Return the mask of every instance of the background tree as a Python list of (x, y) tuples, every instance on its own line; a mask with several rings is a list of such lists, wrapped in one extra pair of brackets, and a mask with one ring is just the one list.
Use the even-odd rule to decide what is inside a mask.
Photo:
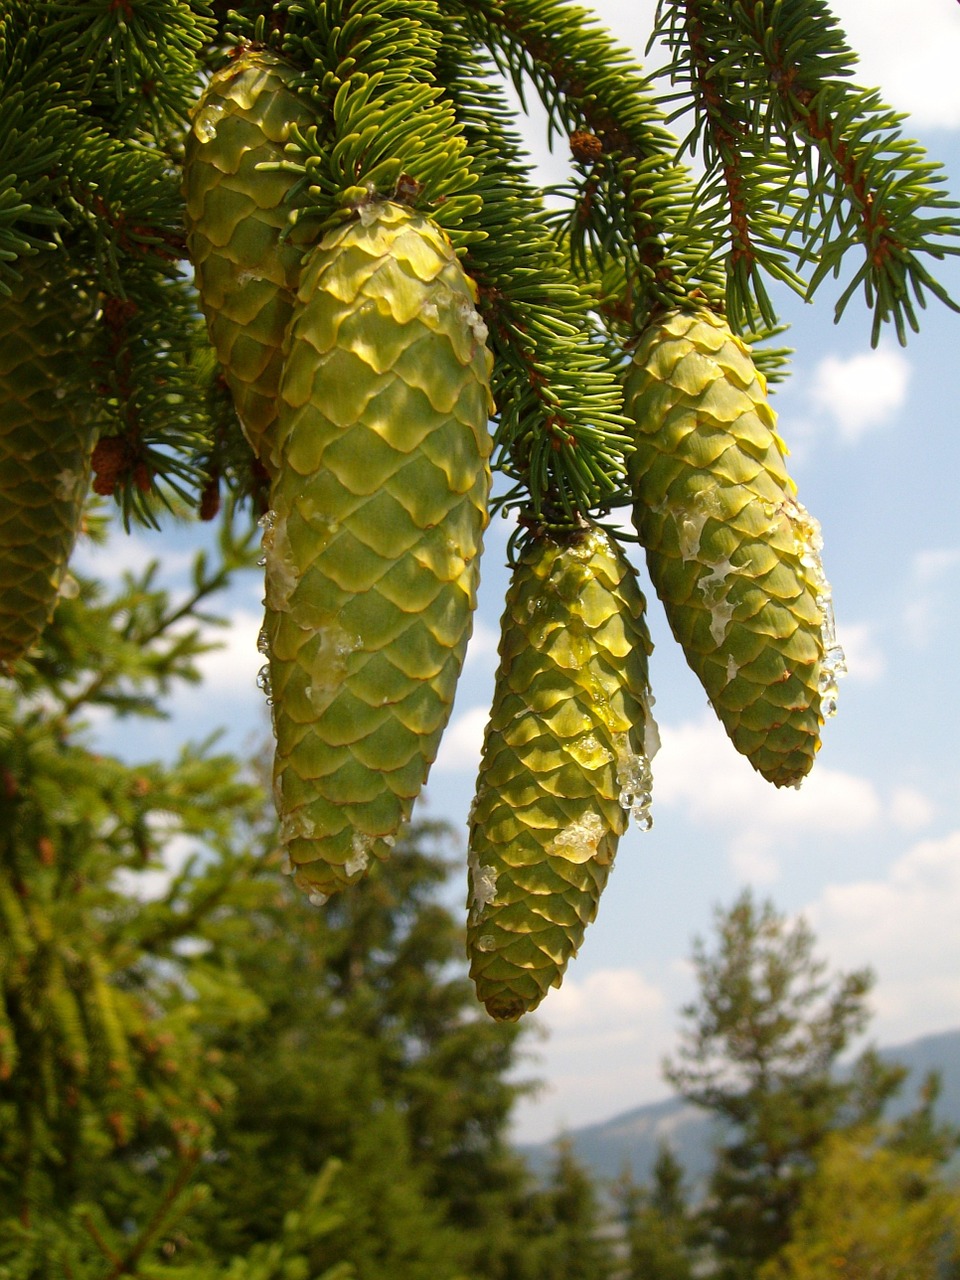
[(506, 1125), (520, 1086), (509, 1082), (519, 1031), (479, 1017), (463, 972), (461, 928), (437, 898), (450, 868), (447, 828), (422, 824), (403, 839), (396, 861), (320, 913), (280, 873), (275, 827), (257, 771), (208, 746), (185, 747), (173, 764), (127, 763), (95, 751), (85, 722), (95, 708), (109, 708), (129, 719), (162, 713), (162, 698), (178, 681), (196, 679), (196, 658), (210, 646), (207, 601), (255, 554), (252, 537), (236, 539), (224, 524), (218, 560), (197, 559), (192, 589), (176, 600), (157, 586), (155, 564), (111, 594), (87, 578), (59, 610), (21, 685), (0, 689), (0, 1013), (0, 1275), (16, 1280), (59, 1274), (85, 1280), (168, 1271), (184, 1279), (270, 1280), (274, 1275), (341, 1276), (342, 1262), (367, 1280), (471, 1275), (510, 1280), (531, 1250), (533, 1187), (507, 1143)]
[(851, 1072), (838, 1072), (839, 1060), (868, 1024), (867, 999), (872, 980), (868, 970), (828, 978), (824, 961), (815, 956), (813, 934), (802, 920), (791, 923), (768, 902), (757, 903), (748, 890), (727, 910), (717, 910), (714, 946), (696, 940), (693, 957), (699, 991), (696, 999), (682, 1010), (685, 1023), (677, 1056), (665, 1064), (665, 1076), (683, 1097), (713, 1113), (720, 1122), (720, 1139), (704, 1217), (724, 1278), (751, 1280), (760, 1266), (787, 1242), (803, 1189), (814, 1172), (820, 1146), (829, 1134), (876, 1119), (904, 1078), (902, 1069), (885, 1065), (868, 1049)]
[(660, 1145), (649, 1186), (638, 1187), (628, 1172), (613, 1188), (619, 1220), (623, 1227), (626, 1261), (624, 1280), (691, 1280), (695, 1273), (694, 1221), (683, 1187), (683, 1169), (666, 1143)]
[[(115, 500), (125, 522), (155, 521), (180, 498), (211, 516), (222, 487), (276, 518), (265, 530), (266, 575), (279, 588), (313, 574), (302, 617), (314, 648), (333, 639), (341, 587), (352, 607), (391, 566), (418, 584), (379, 602), (408, 639), (383, 640), (385, 665), (406, 671), (422, 646), (447, 665), (443, 696), (417, 675), (431, 728), (393, 691), (363, 713), (390, 719), (384, 769), (363, 763), (352, 741), (341, 773), (318, 707), (304, 735), (283, 691), (309, 687), (305, 654), (288, 655), (270, 595), (264, 644), (276, 687), (277, 767), (284, 839), (307, 891), (341, 887), (363, 873), (354, 858), (385, 855), (394, 831), (360, 829), (345, 778), (371, 786), (409, 765), (417, 777), (390, 811), (398, 829), (442, 733), (465, 643), (487, 496), (487, 453), (510, 487), (495, 505), (517, 512), (514, 564), (521, 579), (557, 549), (579, 548), (627, 504), (676, 634), (734, 743), (776, 786), (794, 783), (811, 767), (841, 666), (814, 526), (794, 501), (765, 388), (785, 353), (744, 347), (778, 331), (767, 282), (777, 279), (809, 298), (832, 272), (844, 277), (838, 311), (861, 289), (878, 333), (889, 323), (903, 340), (929, 296), (954, 306), (929, 267), (960, 247), (959, 224), (939, 173), (879, 99), (849, 82), (855, 58), (822, 0), (725, 6), (663, 0), (654, 16), (676, 92), (663, 95), (599, 24), (563, 0), (244, 0), (233, 8), (206, 0), (25, 0), (5, 6), (0, 31), (0, 346), (0, 484), (6, 512), (0, 536), (0, 661), (13, 673), (54, 609), (88, 485)], [(644, 823), (654, 732), (642, 707), (592, 756), (600, 722), (576, 748), (554, 727), (511, 779), (519, 796), (537, 793), (532, 882), (516, 891), (526, 904), (548, 897), (555, 835), (570, 828), (598, 835), (594, 872), (611, 859), (629, 808)], [(399, 393), (450, 407), (469, 383), (472, 499), (455, 638), (422, 633), (422, 563), (379, 518), (387, 481), (368, 492), (364, 451), (384, 449), (384, 475), (401, 485), (415, 540), (436, 537), (458, 448), (410, 443), (402, 414), (372, 425), (356, 407), (378, 397), (387, 367)], [(370, 301), (358, 242), (372, 224), (391, 229), (374, 256), (407, 267), (432, 244), (464, 305), (405, 307), (406, 286), (386, 288), (385, 331), (356, 345), (329, 319), (322, 264), (345, 253), (347, 332)], [(502, 74), (533, 87), (572, 153), (571, 177), (544, 207), (502, 92)], [(596, 909), (603, 876), (586, 874), (576, 902), (553, 902), (552, 936), (535, 961), (554, 981)], [(536, 967), (512, 956), (510, 927), (472, 930), (475, 970)], [(666, 125), (671, 110), (690, 109), (706, 172), (695, 181)], [(632, 614), (629, 653), (642, 655), (639, 594), (603, 587), (602, 603), (618, 621)], [(342, 472), (312, 426), (301, 452), (301, 409), (346, 446)], [(394, 359), (423, 339), (435, 354), (456, 331), (465, 342), (453, 359)], [(347, 694), (361, 686), (367, 645), (350, 648)], [(328, 416), (327, 377), (334, 396), (356, 389), (341, 425)], [(312, 485), (309, 507), (337, 525), (286, 516)], [(548, 720), (552, 677), (527, 684)], [(497, 1003), (503, 1017), (519, 1015), (541, 991)], [(253, 401), (276, 409), (269, 429), (252, 421)], [(454, 431), (450, 408), (437, 408), (430, 431)], [(549, 779), (565, 769), (580, 776), (557, 796)], [(500, 917), (487, 900), (476, 904), (474, 926)], [(428, 490), (405, 487), (418, 467), (432, 474)], [(386, 551), (355, 551), (372, 527)], [(668, 425), (696, 422), (689, 449)], [(320, 834), (311, 805), (342, 825)], [(575, 729), (597, 702), (584, 687)], [(416, 769), (397, 742), (415, 740)], [(251, 129), (266, 157), (251, 161)]]
[(517, 1280), (608, 1280), (614, 1273), (614, 1254), (606, 1214), (600, 1200), (599, 1191), (586, 1169), (576, 1158), (569, 1142), (561, 1139), (556, 1144), (554, 1161), (544, 1185), (529, 1196), (525, 1209), (531, 1247), (526, 1257), (518, 1259)]
[(873, 1126), (830, 1135), (821, 1148), (816, 1170), (805, 1187), (793, 1222), (791, 1241), (758, 1271), (758, 1280), (908, 1280), (954, 1280), (960, 1273), (960, 1189), (941, 1180), (937, 1161), (933, 1157), (909, 1152)]
[[(0, 1239), (16, 1275), (56, 1274), (59, 1244), (85, 1225), (88, 1246), (125, 1221), (133, 1232), (119, 1253), (143, 1260), (194, 1193), (189, 1187), (211, 1148), (214, 1120), (231, 1090), (201, 1029), (259, 1016), (261, 1004), (228, 966), (212, 967), (188, 946), (252, 863), (264, 796), (231, 758), (188, 745), (173, 765), (129, 765), (91, 750), (82, 718), (97, 707), (132, 716), (159, 714), (159, 694), (171, 681), (196, 678), (195, 658), (209, 646), (200, 636), (201, 605), (227, 578), (230, 567), (249, 560), (249, 545), (224, 533), (221, 567), (196, 561), (193, 593), (176, 605), (152, 583), (156, 565), (138, 579), (129, 576), (112, 599), (92, 582), (80, 582), (78, 597), (66, 601), (22, 685), (0, 687), (0, 1029)], [(141, 902), (136, 887), (146, 872), (160, 873), (170, 884), (156, 901)], [(181, 875), (171, 876), (164, 861), (172, 840), (192, 853)], [(85, 1203), (99, 1206), (92, 1217), (79, 1210)]]

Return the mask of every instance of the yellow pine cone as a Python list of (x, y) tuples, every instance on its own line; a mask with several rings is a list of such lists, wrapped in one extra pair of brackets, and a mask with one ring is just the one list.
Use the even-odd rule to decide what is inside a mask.
[(671, 312), (643, 333), (625, 384), (625, 407), (637, 424), (636, 451), (627, 462), (635, 500), (634, 523), (646, 551), (650, 575), (674, 632), (734, 745), (764, 777), (779, 786), (797, 785), (813, 766), (824, 716), (835, 709), (836, 677), (846, 669), (833, 629), (831, 592), (822, 569), (820, 527), (797, 501), (762, 375), (756, 370), (748, 348), (716, 314)]
[(359, 879), (372, 857), (385, 858), (427, 775), (447, 722), (472, 623), (482, 534), (487, 518), (491, 362), (473, 291), (444, 235), (427, 220), (395, 204), (377, 202), (363, 208), (359, 218), (329, 233), (305, 261), (282, 385), (270, 513), (265, 517), (266, 614), (263, 637), (276, 735), (275, 794), (290, 871), (315, 900)]
[(9, 298), (0, 299), (0, 665), (16, 660), (37, 640), (54, 613), (80, 524), (89, 481), (94, 426), (77, 405), (75, 374), (77, 349), (84, 341), (84, 326), (93, 314), (89, 299), (66, 277), (54, 253), (21, 264), (22, 280)]
[(286, 199), (293, 181), (288, 173), (258, 169), (261, 164), (281, 162), (292, 123), (306, 127), (313, 121), (309, 109), (289, 86), (296, 74), (292, 68), (266, 51), (252, 50), (241, 55), (214, 76), (194, 110), (185, 150), (183, 189), (186, 204), (187, 244), (208, 329), (248, 442), (268, 469), (283, 360), (283, 346), (296, 294), (305, 233), (296, 229), (284, 240), (280, 235), (289, 225), (290, 209)]
[(569, 958), (574, 955), (595, 912), (632, 809), (642, 829), (650, 827), (650, 760), (658, 745), (648, 685), (647, 658), (651, 647), (644, 618), (645, 603), (633, 570), (615, 543), (596, 527), (558, 540), (545, 536), (532, 536), (518, 559), (506, 600), (493, 705), (485, 736), (476, 796), (470, 815), (467, 948), (478, 997), (495, 1019), (514, 1020), (537, 1006), (551, 986), (559, 986)]

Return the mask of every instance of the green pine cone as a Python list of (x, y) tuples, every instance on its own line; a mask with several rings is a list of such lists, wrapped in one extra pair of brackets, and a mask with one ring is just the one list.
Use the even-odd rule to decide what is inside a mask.
[(0, 300), (0, 663), (9, 663), (23, 655), (39, 637), (54, 612), (80, 523), (88, 486), (94, 426), (78, 407), (72, 376), (77, 348), (83, 341), (83, 329), (93, 310), (87, 298), (64, 276), (58, 280), (52, 254), (41, 262), (21, 265), (23, 280), (10, 297)]
[(293, 180), (284, 171), (257, 171), (259, 165), (281, 161), (292, 123), (306, 127), (313, 121), (308, 108), (289, 87), (296, 72), (268, 52), (256, 49), (243, 54), (214, 76), (195, 109), (185, 151), (183, 190), (186, 203), (187, 244), (210, 337), (226, 377), (245, 435), (261, 462), (269, 468), (285, 337), (294, 306), (305, 233), (295, 231), (281, 241), (291, 213), (286, 200)]
[(283, 841), (299, 884), (314, 895), (326, 895), (359, 879), (372, 856), (385, 858), (424, 781), (447, 722), (472, 623), (482, 535), (487, 519), (491, 359), (470, 283), (445, 237), (430, 222), (393, 203), (366, 205), (359, 218), (330, 232), (305, 261), (282, 385), (271, 509), (265, 519), (266, 611), (263, 649), (267, 653), (276, 738), (275, 791)]
[(507, 596), (493, 705), (486, 731), (476, 795), (470, 818), (467, 948), (478, 996), (495, 1019), (514, 1020), (537, 1006), (551, 986), (559, 986), (568, 961), (576, 952), (593, 917), (632, 809), (641, 827), (650, 827), (650, 760), (658, 745), (648, 686), (647, 659), (651, 647), (644, 619), (645, 603), (632, 568), (606, 533), (593, 529), (558, 542), (544, 536), (530, 539), (519, 558)]
[(703, 311), (671, 314), (644, 331), (626, 381), (625, 406), (637, 423), (637, 449), (627, 463), (635, 500), (633, 521), (646, 551), (650, 575), (676, 637), (734, 745), (764, 777), (779, 786), (797, 785), (811, 768), (820, 744), (822, 718), (835, 708), (835, 676), (844, 669), (833, 632), (830, 590), (822, 571), (820, 528), (795, 498), (762, 375), (755, 368), (748, 348), (717, 315)]

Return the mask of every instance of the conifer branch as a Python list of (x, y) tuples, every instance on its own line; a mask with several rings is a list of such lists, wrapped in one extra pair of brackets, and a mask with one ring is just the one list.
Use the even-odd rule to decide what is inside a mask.
[(626, 272), (626, 290), (638, 327), (652, 306), (675, 306), (695, 287), (719, 300), (723, 289), (697, 238), (690, 235), (685, 214), (691, 207), (692, 187), (685, 171), (675, 162), (676, 141), (666, 129), (649, 81), (633, 59), (583, 10), (562, 0), (482, 0), (468, 5), (459, 0), (441, 0), (491, 52), (523, 98), (525, 76), (533, 83), (548, 113), (550, 136), (555, 131), (572, 140), (575, 157), (582, 166), (580, 179), (566, 195), (571, 207), (568, 234), (574, 258), (584, 268), (582, 244), (586, 240), (602, 274), (612, 261)]
[(479, 287), (478, 305), (495, 355), (493, 390), (499, 421), (496, 440), (500, 470), (517, 483), (502, 505), (520, 507), (527, 519), (567, 527), (590, 509), (607, 509), (625, 484), (623, 456), (630, 448), (618, 381), (609, 356), (589, 314), (589, 298), (574, 279), (556, 243), (538, 193), (529, 182), (526, 158), (510, 124), (510, 109), (488, 80), (489, 68), (474, 55), (467, 42), (450, 31), (442, 65), (445, 83), (474, 159), (483, 206), (471, 224), (481, 232), (466, 248), (463, 265)]
[(395, 199), (427, 214), (450, 232), (477, 210), (479, 199), (470, 192), (476, 181), (449, 103), (444, 101), (433, 71), (439, 43), (436, 0), (332, 0), (290, 0), (281, 8), (285, 18), (282, 53), (305, 70), (299, 90), (317, 113), (318, 125), (304, 130), (294, 125), (283, 168), (297, 176), (289, 196), (294, 223), (308, 218), (319, 235), (375, 199)]
[[(939, 259), (960, 252), (960, 220), (950, 212), (958, 206), (939, 189), (945, 179), (939, 166), (928, 161), (921, 146), (900, 136), (900, 117), (882, 103), (879, 94), (848, 84), (856, 60), (823, 0), (771, 3), (767, 0), (743, 0), (726, 7), (703, 0), (661, 0), (654, 29), (673, 52), (667, 71), (685, 89), (674, 97), (693, 103), (697, 118), (684, 146), (701, 147), (708, 170), (700, 186), (707, 222), (715, 228), (727, 220), (728, 316), (737, 321), (756, 303), (768, 325), (774, 318), (760, 277), (763, 270), (810, 298), (828, 274), (838, 275), (850, 249), (860, 247), (866, 258), (836, 304), (837, 319), (859, 286), (874, 314), (872, 341), (876, 345), (883, 323), (893, 322), (901, 342), (918, 327), (914, 301), (923, 307), (927, 290), (953, 309), (958, 307), (917, 257), (924, 254)], [(815, 261), (816, 269), (805, 283), (787, 263), (790, 257), (801, 267)]]

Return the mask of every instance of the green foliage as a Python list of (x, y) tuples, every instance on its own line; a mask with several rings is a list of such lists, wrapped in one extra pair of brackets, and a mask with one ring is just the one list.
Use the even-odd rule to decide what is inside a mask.
[[(741, 0), (734, 4), (660, 0), (655, 28), (673, 52), (669, 70), (679, 87), (677, 115), (694, 104), (694, 126), (684, 143), (702, 154), (706, 169), (697, 191), (695, 216), (726, 261), (728, 318), (735, 327), (747, 324), (756, 310), (769, 325), (776, 317), (761, 274), (786, 282), (809, 298), (828, 275), (838, 275), (850, 250), (859, 249), (864, 259), (837, 302), (838, 318), (858, 287), (874, 315), (873, 344), (885, 323), (892, 322), (902, 343), (908, 327), (918, 329), (916, 305), (924, 306), (927, 291), (957, 310), (921, 260), (921, 255), (938, 259), (957, 252), (955, 204), (944, 192), (942, 167), (927, 160), (923, 148), (901, 136), (901, 118), (883, 103), (880, 93), (850, 84), (856, 60), (827, 4), (819, 0)], [(792, 264), (816, 267), (805, 282)]]
[[(490, 80), (491, 67), (474, 52), (468, 39), (450, 32), (444, 43), (440, 69), (470, 148), (485, 196), (476, 223), (483, 233), (467, 246), (463, 265), (478, 287), (480, 305), (495, 358), (492, 389), (498, 413), (497, 460), (503, 474), (515, 484), (501, 504), (528, 506), (527, 514), (537, 522), (566, 523), (577, 507), (607, 507), (624, 482), (623, 456), (629, 444), (615, 366), (590, 313), (590, 299), (571, 279), (538, 191), (529, 180), (528, 164), (501, 90)], [(563, 379), (548, 378), (549, 369), (564, 369)]]
[(683, 1190), (683, 1171), (667, 1144), (661, 1144), (653, 1171), (652, 1185), (638, 1188), (628, 1173), (613, 1188), (619, 1219), (623, 1228), (626, 1250), (626, 1269), (623, 1280), (692, 1280), (695, 1273), (695, 1255), (693, 1245), (694, 1221)]
[(820, 1154), (817, 1170), (804, 1191), (792, 1225), (792, 1240), (757, 1273), (757, 1280), (905, 1280), (943, 1280), (960, 1275), (960, 1191), (939, 1181), (935, 1160), (884, 1144), (884, 1134), (870, 1128), (830, 1136)]
[(614, 1274), (614, 1255), (611, 1240), (603, 1230), (604, 1219), (596, 1189), (588, 1173), (576, 1159), (568, 1142), (561, 1140), (556, 1145), (555, 1159), (546, 1185), (531, 1197), (527, 1209), (530, 1246), (527, 1255), (510, 1275), (517, 1280), (609, 1280)]
[(184, 747), (173, 763), (130, 763), (94, 751), (85, 719), (103, 708), (130, 721), (163, 714), (163, 698), (178, 682), (197, 680), (196, 658), (211, 647), (209, 601), (253, 555), (252, 537), (223, 524), (218, 556), (197, 558), (192, 584), (176, 599), (158, 585), (158, 565), (125, 577), (113, 594), (82, 578), (33, 654), (0, 689), (0, 1272), (4, 1280), (168, 1275), (174, 1280), (439, 1280), (465, 1276), (509, 1280), (554, 1226), (533, 1217), (526, 1173), (506, 1143), (506, 1123), (521, 1086), (509, 1082), (519, 1032), (478, 1017), (464, 971), (462, 931), (438, 898), (449, 871), (447, 828), (422, 824), (402, 838), (395, 860), (320, 913), (280, 873), (259, 762), (244, 766), (209, 743)]
[[(14, 1259), (12, 1277), (56, 1274), (61, 1249), (81, 1263), (87, 1248), (139, 1257), (155, 1250), (157, 1234), (197, 1193), (187, 1187), (211, 1145), (213, 1120), (232, 1090), (210, 1050), (205, 1027), (235, 1024), (260, 1015), (260, 1003), (227, 966), (213, 967), (193, 942), (234, 882), (248, 871), (254, 856), (244, 844), (262, 821), (263, 794), (232, 759), (205, 746), (186, 746), (174, 764), (132, 764), (91, 751), (80, 716), (94, 706), (158, 714), (158, 696), (170, 679), (196, 676), (192, 659), (205, 648), (197, 628), (178, 634), (178, 623), (198, 617), (198, 602), (226, 581), (226, 570), (209, 571), (198, 561), (195, 593), (178, 605), (152, 583), (155, 565), (138, 581), (130, 577), (113, 599), (87, 581), (59, 613), (36, 664), (19, 663), (22, 684), (0, 688), (0, 914), (0, 992), (3, 1022), (0, 1044), (0, 1257)], [(100, 1247), (124, 1220), (134, 1224), (132, 1238)], [(178, 874), (168, 865), (172, 843), (185, 861)], [(160, 894), (144, 900), (138, 895), (151, 880), (160, 881)], [(236, 559), (243, 547), (224, 537)]]
[[(959, 225), (941, 175), (875, 94), (850, 85), (853, 57), (822, 1), (660, 4), (655, 28), (670, 47), (674, 92), (662, 100), (644, 70), (584, 10), (564, 0), (276, 0), (247, 0), (233, 8), (203, 1), (16, 0), (5, 8), (0, 46), (0, 290), (9, 290), (26, 256), (59, 249), (102, 299), (82, 401), (102, 440), (95, 462), (97, 491), (117, 497), (126, 518), (154, 522), (163, 505), (197, 498), (221, 477), (242, 498), (256, 494), (235, 415), (219, 412), (208, 345), (183, 265), (182, 138), (204, 77), (241, 41), (262, 41), (291, 62), (317, 124), (295, 130), (281, 165), (291, 171), (290, 211), (315, 237), (375, 199), (403, 200), (444, 227), (476, 272), (497, 362), (499, 466), (515, 486), (508, 499), (536, 520), (569, 525), (578, 514), (599, 516), (625, 498), (623, 425), (614, 369), (653, 314), (698, 300), (726, 312), (735, 332), (774, 331), (778, 322), (764, 279), (785, 280), (807, 296), (861, 253), (837, 310), (861, 287), (874, 317), (873, 339), (890, 322), (903, 340), (929, 294), (954, 306), (926, 264), (957, 252)], [(496, 83), (500, 73), (546, 104), (549, 137), (570, 140), (572, 177), (551, 194), (549, 220), (527, 175)], [(702, 151), (707, 173), (695, 184), (664, 113), (694, 108), (695, 124), (687, 144)]]
[(757, 1269), (789, 1239), (791, 1217), (815, 1168), (820, 1143), (835, 1129), (874, 1120), (903, 1080), (902, 1070), (882, 1065), (874, 1053), (865, 1053), (851, 1076), (839, 1077), (836, 1064), (869, 1020), (866, 998), (873, 980), (868, 970), (827, 978), (825, 963), (815, 955), (813, 934), (802, 920), (792, 924), (768, 902), (758, 904), (747, 891), (726, 911), (717, 911), (715, 949), (698, 939), (693, 956), (699, 989), (697, 999), (682, 1010), (686, 1024), (677, 1056), (666, 1064), (665, 1076), (685, 1098), (712, 1112), (724, 1125), (704, 1216), (708, 1235), (719, 1257), (724, 1280), (752, 1280)]

